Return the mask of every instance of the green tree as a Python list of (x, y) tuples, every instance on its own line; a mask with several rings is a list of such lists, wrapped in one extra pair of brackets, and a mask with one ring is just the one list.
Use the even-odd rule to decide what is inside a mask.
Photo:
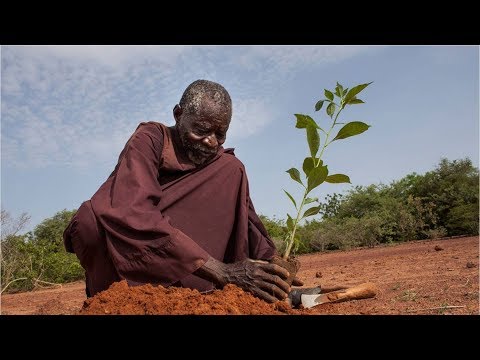
[(268, 217), (264, 215), (259, 215), (259, 217), (266, 229), (268, 233), (272, 238), (276, 238), (280, 239), (284, 237), (286, 235), (287, 231), (284, 220), (278, 219), (275, 216), (271, 219)]
[[(375, 240), (362, 236), (366, 241), (360, 240), (360, 243), (376, 244), (417, 239), (426, 237), (432, 227), (436, 224), (435, 215), (432, 211), (434, 205), (429, 202), (424, 202), (405, 191), (399, 191), (398, 187), (392, 190), (392, 186), (380, 184), (379, 185), (357, 186), (349, 191), (336, 206), (335, 216), (325, 218), (335, 218), (337, 226), (349, 225), (352, 230), (361, 233), (360, 229), (354, 230), (357, 226), (352, 219), (364, 221), (369, 221), (369, 225), (364, 227), (369, 227), (376, 236)], [(373, 229), (373, 225), (378, 226), (380, 229)]]
[(325, 197), (324, 202), (320, 204), (320, 209), (319, 213), (321, 214), (323, 219), (331, 218), (337, 216), (339, 210), (342, 203), (344, 199), (342, 194), (334, 193), (333, 195), (329, 194)]
[(76, 210), (68, 210), (64, 209), (56, 213), (53, 217), (45, 219), (39, 224), (35, 228), (33, 232), (33, 241), (53, 245), (51, 247), (52, 251), (56, 252), (63, 251), (63, 233), (65, 229), (68, 225), (71, 219), (76, 212)]
[(411, 187), (410, 192), (413, 196), (421, 198), (423, 202), (431, 202), (435, 204), (435, 213), (438, 219), (437, 226), (446, 228), (449, 236), (467, 234), (478, 234), (479, 212), (479, 169), (473, 166), (471, 160), (467, 158), (450, 161), (447, 159), (443, 158), (435, 169), (418, 178)]
[[(34, 230), (23, 235), (11, 234), (2, 239), (2, 291), (30, 290), (37, 287), (74, 281), (84, 278), (84, 271), (75, 255), (66, 252), (63, 245), (63, 231), (76, 211), (62, 210), (50, 218), (46, 219), (36, 226)], [(14, 279), (22, 280), (9, 284)], [(2, 214), (2, 226), (3, 224), (3, 212)]]
[(26, 278), (21, 275), (23, 269), (28, 266), (24, 255), (22, 251), (22, 246), (25, 241), (25, 236), (18, 233), (24, 230), (30, 219), (30, 216), (26, 213), (22, 213), (19, 217), (15, 218), (7, 211), (3, 209), (1, 211), (1, 255), (1, 291), (2, 293), (10, 287), (13, 288), (18, 287)]
[(259, 217), (273, 241), (279, 253), (283, 252), (285, 248), (285, 244), (283, 240), (287, 235), (287, 230), (284, 220), (278, 219), (274, 216), (272, 219), (264, 215), (259, 215)]

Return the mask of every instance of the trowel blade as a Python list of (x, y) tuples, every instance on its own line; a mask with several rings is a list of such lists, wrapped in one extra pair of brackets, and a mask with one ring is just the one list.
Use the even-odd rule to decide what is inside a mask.
[(302, 294), (301, 297), (301, 302), (303, 306), (303, 307), (307, 309), (324, 303), (329, 301), (328, 297), (325, 296), (325, 294), (314, 295)]

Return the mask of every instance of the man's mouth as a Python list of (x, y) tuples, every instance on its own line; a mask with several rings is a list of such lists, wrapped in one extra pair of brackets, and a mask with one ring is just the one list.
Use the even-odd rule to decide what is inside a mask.
[(208, 151), (197, 149), (199, 150), (193, 150), (195, 151), (200, 155), (205, 157), (209, 157), (213, 156), (216, 152), (212, 151)]
[(190, 149), (191, 151), (199, 156), (206, 157), (210, 157), (216, 154), (217, 150), (208, 150), (202, 147), (198, 146), (198, 144), (196, 144), (190, 147)]
[(216, 153), (216, 151), (209, 151), (201, 149), (197, 147), (190, 147), (188, 152), (190, 160), (192, 160), (195, 164), (199, 165), (204, 163), (213, 157)]

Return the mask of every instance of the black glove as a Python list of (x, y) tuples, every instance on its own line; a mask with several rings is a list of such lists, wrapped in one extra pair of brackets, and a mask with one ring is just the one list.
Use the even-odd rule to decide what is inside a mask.
[(227, 283), (232, 283), (264, 300), (272, 303), (287, 298), (290, 291), (290, 286), (284, 281), (289, 275), (287, 270), (280, 266), (265, 261), (259, 260), (246, 259), (232, 264), (226, 264), (224, 271)]

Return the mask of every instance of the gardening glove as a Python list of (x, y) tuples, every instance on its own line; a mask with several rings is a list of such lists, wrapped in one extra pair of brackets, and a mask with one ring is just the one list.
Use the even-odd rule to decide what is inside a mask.
[(232, 283), (238, 286), (244, 290), (252, 293), (259, 298), (271, 303), (286, 299), (290, 290), (290, 286), (284, 281), (289, 275), (288, 271), (282, 267), (262, 260), (245, 259), (245, 260), (230, 264), (226, 264), (225, 270), (225, 278), (228, 283)]

